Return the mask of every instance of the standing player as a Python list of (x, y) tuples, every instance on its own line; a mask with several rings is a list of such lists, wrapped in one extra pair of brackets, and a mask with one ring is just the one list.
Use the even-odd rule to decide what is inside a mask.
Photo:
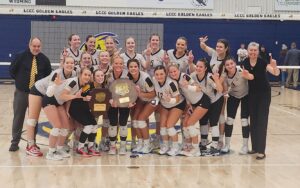
[(146, 66), (146, 61), (142, 54), (136, 53), (135, 48), (136, 43), (134, 38), (132, 37), (128, 37), (125, 41), (125, 46), (126, 50), (125, 52), (120, 54), (124, 61), (124, 67), (127, 69), (128, 66), (127, 65), (128, 60), (133, 59), (137, 59), (139, 62), (140, 67), (138, 68), (141, 70), (145, 70)]
[(86, 38), (85, 44), (85, 48), (86, 52), (90, 54), (92, 58), (92, 65), (98, 65), (99, 63), (99, 56), (100, 50), (96, 49), (95, 46), (96, 42), (96, 38), (92, 35), (88, 35)]
[(129, 78), (136, 84), (136, 88), (138, 92), (138, 98), (135, 105), (132, 109), (132, 114), (131, 121), (133, 126), (136, 130), (138, 141), (137, 147), (132, 151), (146, 154), (151, 152), (152, 149), (150, 144), (149, 135), (149, 128), (146, 121), (151, 114), (155, 109), (156, 107), (151, 104), (151, 100), (155, 97), (155, 93), (154, 86), (152, 80), (149, 75), (145, 72), (139, 70), (140, 65), (138, 59), (130, 59), (127, 64), (129, 72)]
[[(153, 81), (155, 88), (156, 94), (159, 99), (162, 106), (160, 113), (160, 132), (163, 142), (160, 148), (159, 154), (167, 154), (171, 156), (175, 156), (179, 154), (180, 150), (178, 139), (178, 134), (175, 128), (176, 124), (183, 112), (186, 106), (186, 102), (182, 95), (181, 95), (179, 91), (178, 84), (170, 78), (167, 75), (165, 67), (159, 64), (154, 71), (155, 77)], [(172, 142), (172, 147), (169, 146), (169, 138)]]
[[(213, 155), (211, 156), (219, 155), (218, 143), (219, 139), (219, 128), (218, 123), (220, 115), (224, 101), (223, 92), (222, 94), (223, 89), (222, 84), (219, 79), (219, 74), (215, 73), (213, 74), (209, 73), (210, 67), (208, 63), (207, 63), (205, 59), (199, 59), (196, 65), (196, 71), (191, 74), (191, 78), (197, 82), (200, 86), (202, 92), (209, 96), (210, 100), (211, 100), (211, 104), (208, 111), (202, 119), (200, 119), (200, 125), (201, 139), (200, 148), (203, 152), (202, 155)], [(208, 134), (208, 120), (211, 128), (212, 140), (212, 144), (210, 150), (206, 151), (207, 140)]]
[(34, 133), (35, 127), (38, 121), (42, 105), (42, 99), (43, 97), (46, 93), (48, 87), (51, 80), (54, 81), (57, 76), (63, 81), (69, 78), (71, 78), (76, 76), (76, 72), (74, 70), (74, 59), (71, 57), (66, 57), (64, 60), (63, 67), (55, 70), (48, 76), (47, 77), (37, 81), (30, 91), (28, 101), (29, 99), (28, 112), (28, 117), (26, 123), (26, 128), (27, 142), (26, 153), (31, 156), (35, 156), (38, 157), (43, 155), (43, 154), (36, 145), (35, 142), (34, 137)]
[(183, 122), (183, 132), (185, 140), (186, 147), (184, 149), (183, 154), (187, 156), (200, 156), (200, 152), (198, 144), (199, 144), (198, 138), (199, 132), (197, 128), (198, 121), (206, 114), (209, 108), (210, 104), (210, 98), (205, 94), (201, 90), (201, 89), (191, 77), (185, 73), (181, 73), (178, 66), (174, 64), (169, 66), (169, 75), (172, 79), (176, 80), (179, 86), (180, 90), (183, 95), (191, 105), (188, 111), (185, 115)]
[(176, 49), (172, 49), (167, 51), (167, 54), (169, 58), (169, 62), (164, 62), (167, 63), (176, 64), (179, 68), (180, 72), (185, 73), (190, 73), (194, 72), (195, 68), (194, 64), (193, 63), (194, 57), (191, 50), (188, 53), (187, 46), (187, 39), (184, 37), (179, 37), (176, 42)]
[(80, 48), (81, 41), (79, 35), (75, 34), (71, 34), (68, 38), (68, 45), (71, 47), (67, 48), (64, 48), (63, 52), (62, 52), (60, 57), (60, 61), (61, 67), (64, 61), (64, 58), (69, 56), (73, 58), (75, 63), (75, 67), (77, 65), (79, 65), (80, 59), (82, 52), (79, 48)]
[(228, 93), (227, 106), (227, 119), (225, 125), (225, 144), (221, 151), (223, 153), (228, 153), (230, 150), (230, 143), (233, 127), (234, 120), (240, 103), (241, 103), (241, 122), (242, 128), (243, 144), (239, 153), (244, 155), (248, 153), (249, 126), (248, 120), (249, 116), (248, 101), (248, 79), (250, 79), (248, 72), (236, 67), (236, 61), (232, 58), (227, 58), (225, 61), (225, 70), (221, 77), (224, 81), (223, 83), (225, 92)]

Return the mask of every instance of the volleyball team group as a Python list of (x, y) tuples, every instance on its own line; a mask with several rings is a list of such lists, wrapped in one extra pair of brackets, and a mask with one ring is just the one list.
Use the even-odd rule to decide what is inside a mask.
[[(226, 39), (218, 39), (215, 49), (206, 45), (208, 36), (198, 38), (200, 46), (211, 58), (209, 62), (205, 58), (195, 61), (192, 51), (188, 51), (188, 43), (185, 37), (178, 37), (175, 49), (165, 51), (160, 44), (160, 36), (156, 34), (151, 35), (146, 49), (140, 54), (135, 51), (136, 40), (132, 37), (128, 37), (125, 41), (124, 53), (118, 48), (115, 40), (112, 36), (105, 39), (106, 51), (100, 51), (95, 48), (96, 39), (91, 35), (86, 37), (85, 50), (80, 50), (81, 41), (79, 35), (73, 34), (68, 38), (69, 47), (63, 50), (60, 59), (60, 67), (44, 78), (37, 81), (30, 90), (28, 117), (26, 121), (27, 137), (28, 142), (26, 150), (27, 155), (40, 157), (44, 155), (36, 144), (34, 131), (42, 108), (52, 126), (49, 136), (49, 149), (45, 157), (50, 160), (62, 160), (71, 156), (70, 148), (64, 146), (71, 133), (74, 140), (73, 150), (83, 157), (100, 156), (102, 152), (106, 152), (110, 155), (125, 155), (127, 151), (128, 122), (129, 116), (132, 138), (130, 151), (139, 154), (147, 154), (156, 151), (162, 155), (175, 156), (179, 155), (191, 157), (204, 156), (217, 156), (230, 152), (230, 146), (234, 121), (240, 104), (240, 115), (239, 120), (242, 127), (241, 147), (239, 155), (255, 154), (256, 159), (260, 160), (266, 157), (265, 153), (269, 108), (271, 100), (271, 91), (268, 79), (268, 73), (278, 76), (280, 72), (273, 58), (268, 63), (259, 57), (259, 44), (255, 42), (248, 43), (248, 57), (242, 62), (241, 66), (237, 66), (235, 59), (231, 57), (229, 44)], [(90, 108), (91, 92), (94, 88), (109, 88), (117, 79), (128, 79), (134, 82), (138, 100), (129, 102), (128, 107), (120, 107), (116, 101), (110, 99), (108, 108), (102, 119), (102, 124), (98, 125), (98, 117), (95, 117)], [(149, 118), (154, 112), (156, 130), (153, 136), (149, 136)], [(100, 143), (94, 143), (99, 128), (101, 128), (101, 138)], [(179, 131), (175, 126), (178, 121), (181, 123)], [(182, 141), (177, 138), (182, 131)], [(121, 143), (117, 145), (118, 135)], [(211, 133), (211, 139), (207, 138)], [(251, 136), (251, 148), (249, 141)]]

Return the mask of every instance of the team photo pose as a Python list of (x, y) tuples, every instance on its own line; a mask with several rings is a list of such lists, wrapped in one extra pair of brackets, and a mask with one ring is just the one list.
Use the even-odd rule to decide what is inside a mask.
[(144, 57), (140, 54), (135, 51), (136, 42), (134, 38), (132, 37), (127, 37), (125, 41), (125, 52), (120, 54), (124, 61), (124, 67), (127, 69), (128, 66), (127, 65), (128, 60), (133, 59), (137, 59), (139, 62), (139, 69), (141, 70), (145, 70), (146, 68), (146, 61)]
[(99, 64), (99, 56), (100, 50), (96, 49), (96, 39), (93, 35), (89, 35), (86, 37), (85, 46), (85, 51), (91, 55), (92, 63), (93, 66)]
[(248, 58), (246, 58), (242, 64), (243, 68), (249, 72), (252, 76), (250, 77), (248, 82), (249, 86), (249, 96), (250, 130), (252, 147), (252, 151), (249, 153), (257, 153), (256, 159), (261, 160), (266, 157), (265, 153), (268, 122), (269, 110), (271, 99), (271, 88), (268, 79), (267, 71), (273, 75), (277, 76), (281, 73), (277, 66), (276, 60), (270, 58), (270, 62), (267, 62), (259, 57), (259, 44), (255, 42), (251, 42), (248, 46)]
[[(118, 107), (116, 103), (117, 102), (112, 99), (110, 101), (111, 106), (108, 111), (108, 116), (110, 124), (108, 132), (110, 140), (110, 149), (108, 153), (111, 155), (113, 155), (117, 154), (116, 141), (117, 143), (117, 137), (118, 131), (120, 135), (120, 142), (119, 155), (125, 155), (126, 153), (126, 143), (128, 132), (127, 123), (129, 116), (130, 111), (130, 107), (134, 106), (134, 103), (129, 103), (129, 107)], [(124, 59), (119, 56), (114, 56), (112, 59), (112, 72), (108, 75), (108, 79), (107, 81), (109, 86), (111, 85), (113, 81), (118, 80), (116, 79), (124, 78), (128, 79), (128, 74), (127, 70), (124, 69), (124, 64), (123, 60)], [(119, 125), (119, 132), (118, 130), (118, 124)]]
[(105, 39), (105, 43), (106, 51), (108, 51), (111, 58), (115, 55), (119, 55), (119, 54), (122, 49), (120, 48), (119, 50), (117, 47), (117, 43), (116, 39), (111, 36), (109, 36)]
[(138, 98), (135, 106), (131, 110), (131, 114), (132, 114), (131, 118), (132, 126), (135, 130), (138, 138), (138, 142), (137, 147), (132, 150), (135, 152), (146, 154), (151, 152), (152, 148), (150, 144), (149, 133), (149, 129), (148, 125), (146, 121), (156, 108), (156, 107), (151, 104), (152, 99), (156, 96), (153, 83), (151, 77), (145, 72), (139, 70), (140, 65), (138, 59), (130, 59), (127, 64), (129, 72), (129, 77), (136, 85), (136, 89), (138, 94)]
[(37, 81), (31, 89), (29, 94), (28, 101), (29, 99), (28, 106), (28, 117), (26, 123), (25, 122), (26, 128), (27, 142), (26, 153), (31, 156), (37, 156), (35, 157), (43, 156), (43, 154), (37, 146), (36, 146), (34, 137), (35, 127), (38, 121), (42, 105), (42, 99), (45, 94), (46, 96), (47, 87), (48, 89), (49, 83), (57, 78), (55, 77), (59, 77), (61, 81), (63, 81), (69, 78), (75, 77), (76, 76), (76, 72), (74, 70), (74, 59), (71, 57), (66, 57), (63, 63), (63, 67), (55, 70), (48, 76), (42, 79)]
[[(49, 121), (53, 127), (50, 132), (49, 139), (49, 150), (46, 156), (47, 160), (60, 160), (70, 157), (70, 154), (66, 152), (63, 148), (64, 142), (68, 133), (68, 129), (70, 126), (69, 116), (64, 104), (68, 101), (78, 98), (83, 98), (81, 95), (81, 88), (87, 84), (88, 84), (91, 78), (91, 71), (86, 68), (82, 68), (80, 74), (76, 77), (67, 79), (64, 83), (60, 83), (57, 79), (55, 80), (56, 84), (54, 91), (53, 96), (49, 93), (43, 97), (42, 104), (43, 109)], [(87, 100), (88, 100), (88, 97), (83, 97)], [(48, 90), (50, 86), (46, 89)]]
[(183, 132), (185, 141), (182, 154), (188, 156), (199, 156), (201, 155), (199, 147), (199, 141), (198, 137), (199, 135), (198, 126), (198, 122), (207, 112), (209, 108), (210, 104), (210, 98), (205, 94), (201, 90), (200, 86), (196, 84), (196, 83), (188, 74), (180, 72), (179, 67), (174, 64), (169, 66), (169, 75), (172, 79), (177, 81), (179, 87), (182, 94), (190, 104), (190, 108), (185, 115), (183, 122)]
[(225, 144), (221, 150), (222, 153), (226, 153), (230, 152), (230, 142), (232, 134), (234, 121), (237, 111), (240, 103), (241, 105), (241, 121), (242, 131), (243, 143), (241, 149), (239, 153), (244, 155), (248, 153), (249, 126), (248, 117), (249, 119), (248, 88), (248, 79), (252, 78), (250, 74), (246, 71), (236, 66), (236, 61), (230, 57), (225, 60), (225, 70), (221, 77), (224, 81), (223, 80), (224, 91), (228, 94), (227, 105), (227, 117), (225, 125)]
[(60, 59), (60, 65), (63, 66), (64, 58), (69, 56), (73, 58), (74, 60), (75, 66), (79, 64), (82, 52), (80, 49), (81, 41), (79, 35), (75, 34), (71, 34), (68, 38), (68, 42), (69, 48), (64, 48), (61, 54)]
[[(223, 92), (222, 94), (223, 89), (222, 84), (219, 78), (219, 73), (213, 73), (215, 74), (210, 73), (210, 67), (208, 63), (205, 59), (201, 59), (197, 61), (196, 67), (196, 71), (191, 74), (191, 78), (198, 84), (199, 84), (202, 92), (206, 94), (210, 98), (211, 104), (208, 111), (200, 121), (201, 142), (200, 145), (201, 155), (216, 156), (220, 154), (218, 147), (219, 135), (219, 128), (218, 124), (219, 118), (222, 108), (224, 101)], [(208, 121), (211, 128), (212, 140), (211, 148), (208, 151), (206, 147), (207, 143), (208, 131)]]
[[(186, 106), (186, 102), (183, 96), (180, 94), (179, 89), (177, 82), (173, 80), (167, 76), (167, 72), (164, 66), (160, 65), (155, 68), (154, 73), (154, 77), (153, 81), (155, 88), (156, 94), (160, 101), (162, 107), (160, 111), (160, 133), (162, 138), (162, 142), (159, 153), (162, 154), (167, 154), (171, 156), (175, 156), (179, 154), (180, 148), (178, 141), (178, 134), (175, 128), (176, 124), (183, 112)], [(169, 147), (169, 141), (173, 144)]]

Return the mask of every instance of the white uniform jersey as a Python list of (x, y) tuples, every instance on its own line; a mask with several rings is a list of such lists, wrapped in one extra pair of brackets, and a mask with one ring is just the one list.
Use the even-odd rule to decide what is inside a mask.
[[(61, 68), (59, 68), (51, 72), (51, 74), (44, 78), (35, 82), (35, 86), (38, 91), (42, 94), (45, 95), (48, 87), (51, 83), (52, 82), (53, 82), (57, 75), (58, 76), (59, 76), (62, 81), (66, 81), (64, 80), (68, 79), (64, 73), (63, 69)], [(70, 78), (76, 77), (77, 73), (74, 71), (73, 70)]]
[[(155, 78), (153, 80), (154, 85), (157, 97), (158, 97), (162, 106), (166, 108), (170, 108), (174, 107), (184, 101), (184, 99), (182, 95), (180, 93), (179, 88), (177, 82), (168, 77), (167, 77), (165, 82), (161, 86)], [(169, 102), (164, 99), (165, 96), (169, 96), (172, 98), (179, 96), (180, 96), (180, 100), (174, 104), (173, 104)]]
[(144, 70), (144, 69), (146, 66), (146, 61), (144, 57), (140, 54), (139, 53), (135, 53), (135, 56), (131, 58), (126, 52), (119, 55), (123, 58), (124, 64), (124, 69), (128, 69), (127, 66), (127, 64), (128, 60), (133, 59), (137, 59), (139, 62), (139, 66), (140, 64), (139, 68), (140, 70)]
[(213, 49), (212, 49), (208, 51), (208, 55), (211, 56), (210, 65), (211, 68), (213, 73), (218, 73), (219, 69), (219, 67), (221, 64), (223, 60), (218, 59), (217, 54), (217, 52)]
[(95, 50), (92, 54), (91, 52), (92, 59), (92, 63), (93, 67), (94, 65), (98, 65), (100, 62), (99, 56), (100, 54), (100, 50)]
[(121, 74), (120, 77), (116, 78), (113, 71), (114, 70), (110, 71), (110, 72), (107, 76), (107, 82), (108, 88), (112, 83), (112, 82), (116, 80), (117, 79), (124, 78), (128, 78), (126, 79), (130, 78), (128, 76), (128, 71), (124, 69)]
[(235, 74), (231, 77), (228, 76), (227, 73), (224, 72), (222, 75), (223, 78), (224, 76), (224, 85), (225, 83), (228, 87), (228, 94), (235, 97), (240, 99), (248, 94), (248, 80), (242, 77), (242, 70), (241, 68), (237, 68)]
[(188, 59), (188, 55), (187, 57), (186, 52), (183, 56), (179, 57), (176, 57), (176, 50), (172, 49), (170, 50), (168, 50), (167, 53), (169, 57), (170, 61), (171, 64), (175, 64), (178, 65), (180, 72), (185, 73), (187, 73), (187, 71), (189, 68)]
[(179, 86), (180, 91), (181, 93), (187, 100), (189, 102), (192, 104), (196, 104), (202, 98), (203, 94), (203, 92), (201, 91), (192, 91), (187, 88), (188, 87), (183, 87), (179, 84), (184, 80), (186, 80), (189, 84), (190, 85), (196, 85), (195, 81), (187, 74), (183, 73), (180, 73), (179, 80), (176, 80)]
[(68, 101), (61, 99), (61, 95), (64, 90), (68, 90), (70, 95), (73, 95), (77, 93), (80, 89), (79, 81), (78, 77), (73, 77), (75, 78), (70, 78), (68, 79), (60, 85), (58, 86), (57, 87), (55, 91), (54, 96), (58, 103), (59, 104), (61, 105)]
[(196, 73), (197, 72), (195, 72), (191, 74), (191, 78), (201, 87), (201, 91), (207, 95), (208, 95), (212, 103), (216, 102), (219, 98), (223, 96), (223, 94), (216, 91), (216, 85), (212, 78), (211, 77), (212, 74), (210, 73), (208, 73), (206, 77), (204, 77), (201, 81), (198, 77)]
[(152, 78), (154, 75), (154, 70), (156, 66), (160, 65), (164, 65), (163, 59), (165, 51), (163, 49), (159, 49), (157, 52), (153, 53), (151, 53), (150, 58), (150, 66), (149, 66), (147, 71)]
[[(72, 49), (70, 48), (66, 48), (67, 56), (72, 57), (74, 60), (74, 65), (78, 65), (80, 64), (80, 60), (82, 53), (82, 51), (78, 49), (76, 52), (72, 51)], [(62, 51), (60, 59), (63, 59), (63, 55), (64, 51), (63, 53)]]
[[(149, 74), (145, 72), (141, 71), (140, 71), (138, 80), (135, 82), (134, 83), (139, 86), (139, 87), (142, 92), (147, 93), (154, 91), (154, 85), (152, 80)], [(152, 100), (153, 99), (139, 97), (142, 101), (146, 101), (148, 102)], [(129, 73), (129, 79), (133, 80), (132, 79), (132, 78)]]

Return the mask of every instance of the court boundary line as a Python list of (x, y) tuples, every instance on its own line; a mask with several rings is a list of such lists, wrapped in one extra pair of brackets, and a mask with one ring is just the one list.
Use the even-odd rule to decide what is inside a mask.
[(228, 167), (232, 166), (253, 167), (259, 167), (263, 166), (268, 167), (300, 167), (300, 163), (274, 163), (264, 164), (266, 163), (258, 164), (254, 164), (243, 163), (239, 164), (179, 164), (161, 165), (137, 164), (127, 165), (129, 164), (124, 165), (120, 164), (121, 165), (103, 165), (95, 164), (85, 165), (81, 164), (69, 165), (22, 165), (10, 165), (12, 166), (6, 165), (0, 166), (0, 169), (11, 168), (66, 168), (64, 167), (71, 168), (76, 168), (93, 167), (91, 168), (100, 167), (124, 167), (128, 168), (133, 167)]

